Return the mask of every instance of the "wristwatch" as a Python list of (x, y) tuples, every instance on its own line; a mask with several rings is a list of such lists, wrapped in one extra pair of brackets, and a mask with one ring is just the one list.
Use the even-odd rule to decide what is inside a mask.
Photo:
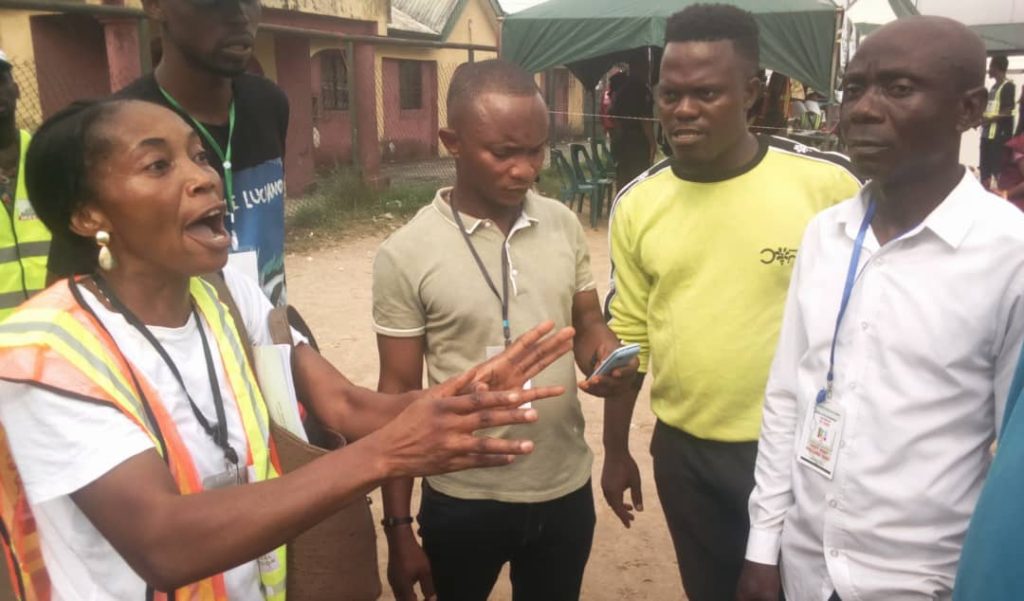
[(414, 518), (410, 516), (406, 516), (404, 517), (384, 517), (380, 523), (385, 529), (399, 526), (413, 524)]

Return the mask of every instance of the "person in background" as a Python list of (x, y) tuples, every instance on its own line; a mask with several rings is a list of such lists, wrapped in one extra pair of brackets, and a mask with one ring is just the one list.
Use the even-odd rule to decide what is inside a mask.
[[(284, 269), (284, 158), (289, 116), (288, 100), (281, 89), (268, 79), (245, 72), (251, 60), (262, 7), (258, 0), (220, 0), (214, 3), (191, 0), (144, 0), (143, 6), (148, 16), (159, 25), (162, 56), (157, 68), (116, 93), (117, 97), (150, 101), (174, 110), (196, 130), (209, 156), (211, 165), (223, 179), (229, 210), (227, 223), (232, 237), (232, 252), (248, 254), (258, 273), (254, 274), (273, 305), (287, 304)], [(48, 267), (55, 278), (85, 272), (96, 253), (95, 248), (73, 246), (75, 240), (56, 239)]]
[(1020, 209), (1024, 210), (1024, 134), (1018, 134), (1006, 142), (1008, 156), (997, 176), (995, 192), (1008, 200)]
[(614, 95), (610, 113), (614, 121), (611, 146), (612, 155), (616, 163), (616, 189), (621, 190), (653, 164), (657, 146), (654, 132), (653, 115), (653, 101), (651, 96), (649, 78), (649, 65), (647, 49), (633, 53), (630, 59), (628, 77), (623, 83), (621, 89)]
[(767, 131), (759, 132), (768, 135), (776, 135), (785, 132), (789, 110), (789, 100), (790, 86), (788, 77), (779, 72), (774, 71), (768, 80), (767, 87), (761, 94), (765, 100), (759, 119), (755, 121), (755, 126)]
[[(746, 115), (760, 93), (758, 28), (752, 14), (729, 5), (694, 5), (669, 17), (656, 100), (657, 112), (673, 153), (620, 192), (613, 209), (610, 228), (613, 286), (608, 302), (611, 329), (625, 342), (641, 345), (641, 373), (653, 369), (652, 408), (658, 419), (650, 445), (654, 461), (654, 479), (672, 538), (684, 588), (691, 601), (719, 601), (733, 598), (742, 565), (748, 527), (746, 503), (751, 490), (764, 387), (781, 320), (782, 307), (803, 228), (816, 213), (855, 193), (859, 185), (840, 154), (823, 153), (785, 139), (750, 134)], [(626, 392), (605, 402), (603, 490), (607, 502), (627, 528), (642, 504), (640, 474), (629, 450), (630, 421), (643, 377)], [(626, 489), (631, 491), (632, 503), (622, 500)]]
[[(231, 240), (224, 223), (227, 210), (219, 175), (210, 167), (199, 136), (175, 111), (133, 99), (71, 105), (42, 124), (27, 153), (27, 188), (39, 217), (55, 232), (90, 240), (100, 248), (89, 275), (57, 282), (22, 305), (0, 325), (0, 493), (4, 551), (21, 599), (201, 599), (215, 601), (284, 601), (286, 578), (285, 543), (390, 478), (507, 464), (533, 450), (533, 442), (474, 436), (481, 427), (536, 422), (538, 409), (519, 409), (520, 404), (563, 394), (562, 387), (519, 388), (570, 348), (571, 327), (543, 339), (551, 323), (532, 329), (497, 357), (429, 390), (400, 395), (380, 394), (355, 386), (302, 340), (292, 349), (292, 377), (309, 415), (351, 443), (282, 476), (269, 430), (269, 413), (243, 343), (271, 344), (268, 315), (273, 308), (255, 282), (226, 265)], [(221, 272), (226, 292), (218, 292), (203, 275)]]
[(613, 130), (615, 126), (615, 121), (610, 114), (615, 95), (621, 90), (628, 78), (626, 74), (621, 71), (617, 71), (609, 77), (607, 87), (603, 95), (600, 107), (602, 127), (607, 137), (611, 138)]
[[(806, 229), (786, 302), (781, 335), (765, 391), (745, 566), (738, 597), (739, 601), (778, 601), (781, 586), (787, 599), (825, 601), (861, 599), (949, 600), (966, 530), (991, 462), (990, 448), (1002, 417), (1024, 336), (1024, 214), (984, 189), (959, 162), (962, 133), (978, 126), (985, 106), (985, 45), (975, 33), (956, 21), (935, 17), (911, 17), (888, 24), (866, 38), (849, 64), (843, 80), (840, 128), (857, 172), (871, 181), (858, 195), (817, 215)], [(968, 599), (989, 601), (997, 598), (979, 594)], [(1000, 552), (1012, 553), (1018, 542)]]
[(749, 126), (754, 127), (763, 119), (763, 115), (766, 110), (766, 100), (767, 98), (766, 89), (768, 77), (765, 69), (758, 69), (758, 76), (762, 90), (757, 99), (748, 112), (747, 118)]
[(1014, 132), (1013, 111), (1015, 104), (1015, 84), (1007, 79), (1008, 61), (1007, 56), (995, 56), (990, 59), (988, 75), (996, 81), (988, 91), (988, 100), (982, 120), (979, 169), (981, 182), (986, 187), (992, 187), (992, 178), (998, 176), (1008, 158), (1009, 153), (1005, 145)]
[[(576, 366), (587, 375), (621, 343), (605, 324), (591, 271), (585, 234), (575, 214), (559, 202), (535, 194), (530, 188), (542, 167), (549, 140), (547, 109), (532, 77), (518, 66), (496, 60), (461, 65), (453, 77), (448, 94), (448, 125), (438, 133), (456, 163), (455, 186), (439, 190), (433, 202), (382, 244), (374, 264), (373, 314), (381, 365), (380, 391), (404, 394), (422, 387), (424, 363), (431, 383), (446, 379), (503, 348), (515, 333), (539, 318), (575, 328), (575, 363), (567, 356), (534, 378), (533, 385), (561, 385), (565, 394), (535, 406), (541, 421), (529, 430), (536, 449), (529, 458), (504, 468), (424, 479), (418, 519), (423, 546), (417, 545), (410, 505), (413, 480), (397, 481), (384, 487), (384, 525), (389, 547), (388, 578), (399, 601), (415, 599), (415, 583), (427, 599), (436, 591), (440, 601), (486, 601), (504, 564), (510, 563), (513, 598), (526, 600), (571, 601), (578, 599), (596, 522), (590, 481), (592, 456), (584, 438), (585, 423), (576, 389)], [(628, 367), (604, 376), (590, 376), (580, 387), (597, 396), (607, 396), (627, 386), (635, 371), (635, 361)], [(521, 437), (526, 433), (516, 426), (488, 431), (495, 437)]]
[(20, 304), (45, 287), (47, 272), (46, 264), (51, 238), (49, 230), (37, 217), (26, 192), (24, 175), (25, 157), (31, 138), (30, 134), (16, 126), (16, 114), (20, 91), (13, 77), (13, 66), (6, 54), (0, 49), (0, 202), (3, 206), (3, 224), (0, 228), (0, 320), (6, 317)]

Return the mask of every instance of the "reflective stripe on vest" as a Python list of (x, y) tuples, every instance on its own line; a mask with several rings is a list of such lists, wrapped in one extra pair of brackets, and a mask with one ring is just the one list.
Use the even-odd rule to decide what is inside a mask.
[[(996, 88), (989, 98), (984, 115), (995, 120), (985, 128), (985, 138), (991, 140), (996, 138), (999, 122), (996, 118), (1000, 116), (1000, 97), (1004, 87), (1009, 81), (1004, 79)], [(1016, 112), (1015, 107), (1008, 118), (1012, 119)]]
[(24, 178), (25, 158), (31, 137), (26, 131), (20, 131), (20, 155), (16, 189), (11, 211), (1, 211), (6, 222), (0, 228), (0, 320), (9, 315), (14, 308), (45, 287), (47, 258), (50, 244), (50, 232), (37, 217), (28, 199)]
[[(0, 379), (41, 386), (67, 397), (112, 405), (146, 432), (165, 461), (182, 495), (202, 492), (202, 483), (188, 450), (157, 392), (136, 369), (134, 373), (103, 326), (75, 297), (74, 285), (65, 280), (57, 283), (24, 304), (0, 325)], [(210, 328), (239, 411), (249, 448), (246, 464), (256, 482), (279, 476), (280, 471), (275, 464), (275, 453), (269, 445), (269, 416), (232, 319), (211, 286), (194, 277), (189, 287), (202, 318)], [(49, 601), (50, 581), (41, 557), (36, 527), (2, 428), (0, 428), (0, 517), (11, 539), (7, 550), (13, 565), (12, 582), (25, 582), (23, 601)], [(268, 601), (284, 601), (286, 555), (284, 546), (259, 559), (261, 586)], [(173, 597), (157, 592), (153, 599), (170, 601), (179, 600), (227, 601), (223, 575), (217, 575), (178, 589)]]

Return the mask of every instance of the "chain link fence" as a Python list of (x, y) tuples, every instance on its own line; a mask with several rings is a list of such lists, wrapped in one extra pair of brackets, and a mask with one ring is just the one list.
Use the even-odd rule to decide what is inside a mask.
[[(385, 190), (351, 192), (341, 197), (341, 201), (356, 211), (361, 201), (386, 207), (414, 196), (428, 202), (437, 188), (453, 184), (455, 179), (455, 163), (437, 135), (448, 119), (447, 94), (457, 68), (471, 61), (492, 58), (493, 53), (451, 49), (420, 49), (398, 48), (381, 45), (376, 48), (376, 63), (373, 81), (375, 148), (380, 158), (380, 180), (387, 183)], [(314, 74), (314, 144), (318, 176), (314, 192), (303, 198), (289, 197), (289, 215), (301, 210), (304, 204), (322, 205), (339, 189), (352, 190), (360, 169), (354, 140), (365, 134), (354, 127), (358, 111), (365, 110), (364, 105), (353, 106), (364, 91), (350, 74), (354, 67), (346, 52), (340, 49), (324, 49), (313, 54), (310, 65)], [(585, 139), (587, 96), (582, 85), (564, 68), (537, 75), (538, 85), (551, 106), (549, 114), (552, 145)]]
[[(106, 64), (95, 64), (90, 60), (86, 66), (50, 60), (42, 65), (34, 61), (15, 59), (11, 61), (13, 78), (20, 90), (16, 115), (17, 127), (34, 132), (46, 118), (75, 101), (101, 98), (111, 93), (111, 75)], [(113, 78), (122, 85), (134, 80), (134, 74), (127, 74)]]
[[(456, 70), (471, 58), (463, 55), (458, 61), (449, 56), (437, 61), (385, 56), (381, 57), (381, 67), (376, 81), (378, 104), (378, 134), (382, 163), (382, 175), (392, 182), (430, 182), (440, 185), (454, 182), (454, 162), (436, 134), (448, 122), (447, 93)], [(587, 133), (585, 128), (587, 97), (582, 85), (564, 69), (554, 69), (538, 76), (538, 84), (548, 101), (551, 142), (557, 144), (584, 139)]]
[(43, 107), (40, 99), (38, 81), (36, 75), (36, 66), (34, 62), (24, 61), (13, 61), (12, 66), (12, 75), (19, 88), (20, 94), (17, 107), (16, 124), (20, 128), (30, 131), (37, 129), (44, 119)]
[(455, 173), (454, 161), (438, 138), (438, 129), (445, 126), (448, 118), (447, 95), (452, 78), (461, 63), (450, 60), (427, 60), (382, 56), (376, 83), (378, 137), (382, 163), (382, 175), (393, 185), (430, 183), (437, 187), (453, 184)]

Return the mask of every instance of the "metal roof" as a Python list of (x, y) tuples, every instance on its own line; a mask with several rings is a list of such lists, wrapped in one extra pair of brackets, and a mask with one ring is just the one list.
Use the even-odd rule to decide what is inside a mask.
[(426, 25), (420, 22), (397, 7), (393, 3), (391, 9), (391, 16), (388, 29), (405, 33), (409, 33), (422, 34), (432, 36), (439, 36), (440, 32), (432, 29)]
[[(402, 34), (409, 33), (421, 36), (426, 35), (435, 36), (441, 39), (447, 38), (468, 1), (474, 0), (391, 0), (391, 18), (389, 24), (389, 30)], [(502, 17), (505, 13), (497, 0), (486, 0), (497, 15)]]
[[(396, 11), (402, 13), (436, 35), (442, 35), (446, 30), (449, 20), (456, 15), (457, 11), (464, 0), (391, 0), (393, 26), (397, 24), (394, 17)], [(406, 26), (400, 28), (407, 31)]]

